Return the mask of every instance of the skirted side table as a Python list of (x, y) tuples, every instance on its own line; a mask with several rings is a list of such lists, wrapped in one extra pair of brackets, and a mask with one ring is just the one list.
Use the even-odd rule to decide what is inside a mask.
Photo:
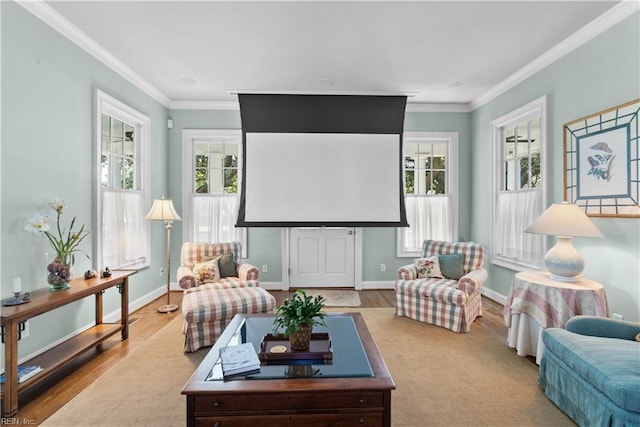
[(543, 345), (541, 339), (542, 330), (549, 327), (559, 327), (564, 328), (567, 321), (577, 315), (591, 315), (608, 317), (608, 308), (605, 291), (603, 285), (595, 281), (583, 278), (575, 282), (564, 282), (553, 280), (548, 272), (520, 272), (516, 274), (503, 312), (505, 324), (508, 328), (508, 346), (516, 349), (518, 355), (523, 356), (532, 355), (536, 356), (536, 363), (539, 364), (543, 353)]

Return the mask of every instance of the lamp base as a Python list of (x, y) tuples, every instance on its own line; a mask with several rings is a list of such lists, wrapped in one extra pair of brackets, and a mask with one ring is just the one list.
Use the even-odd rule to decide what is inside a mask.
[(553, 273), (549, 275), (552, 280), (570, 283), (576, 282), (582, 277), (580, 276), (571, 276), (573, 277), (559, 276)]
[(178, 309), (178, 305), (174, 304), (166, 304), (157, 308), (157, 311), (162, 313), (166, 313), (175, 311)]
[(557, 243), (547, 253), (544, 259), (545, 266), (549, 271), (553, 280), (568, 282), (575, 282), (579, 279), (584, 267), (584, 260), (580, 253), (575, 248), (572, 243), (572, 238), (565, 236), (557, 236)]

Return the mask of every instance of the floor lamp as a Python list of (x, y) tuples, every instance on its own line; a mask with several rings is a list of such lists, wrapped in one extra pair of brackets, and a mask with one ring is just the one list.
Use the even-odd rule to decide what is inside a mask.
[(172, 222), (181, 220), (175, 209), (171, 200), (164, 199), (164, 195), (163, 198), (154, 200), (153, 204), (150, 211), (145, 217), (146, 220), (157, 221), (164, 221), (167, 232), (166, 267), (167, 303), (157, 308), (157, 312), (165, 313), (172, 312), (178, 309), (178, 305), (170, 303), (170, 260)]

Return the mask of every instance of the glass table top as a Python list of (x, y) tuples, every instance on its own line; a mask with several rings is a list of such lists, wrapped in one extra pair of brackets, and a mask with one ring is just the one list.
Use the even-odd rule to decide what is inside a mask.
[[(327, 326), (314, 326), (313, 333), (329, 333), (333, 355), (332, 363), (307, 365), (294, 364), (290, 365), (282, 364), (274, 365), (262, 363), (259, 373), (239, 377), (249, 380), (295, 378), (299, 377), (310, 378), (374, 377), (374, 373), (367, 357), (352, 317), (341, 315), (325, 316)], [(228, 346), (246, 343), (252, 343), (256, 352), (260, 353), (260, 346), (265, 334), (272, 333), (273, 317), (249, 317), (245, 319), (227, 344)], [(221, 364), (219, 356), (206, 380), (211, 381), (218, 381), (223, 380)]]

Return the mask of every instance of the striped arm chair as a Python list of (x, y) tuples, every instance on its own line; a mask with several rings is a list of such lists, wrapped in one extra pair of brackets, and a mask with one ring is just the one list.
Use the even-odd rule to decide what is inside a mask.
[(181, 264), (177, 271), (177, 277), (180, 287), (186, 290), (198, 286), (193, 270), (194, 265), (217, 256), (228, 253), (233, 254), (233, 260), (236, 265), (238, 276), (221, 278), (220, 282), (226, 283), (232, 287), (258, 286), (258, 281), (259, 271), (257, 267), (240, 261), (242, 250), (241, 242), (214, 243), (203, 243), (187, 242), (183, 243), (181, 251)]
[(412, 319), (446, 328), (456, 332), (470, 332), (470, 326), (477, 317), (482, 315), (482, 305), (480, 288), (486, 282), (488, 275), (484, 266), (484, 248), (479, 244), (472, 242), (450, 242), (427, 240), (423, 243), (421, 258), (428, 258), (434, 255), (463, 254), (463, 275), (457, 280), (442, 278), (418, 278), (418, 268), (417, 264), (402, 266), (398, 271), (399, 278), (394, 285), (396, 296), (396, 315), (408, 317)]

